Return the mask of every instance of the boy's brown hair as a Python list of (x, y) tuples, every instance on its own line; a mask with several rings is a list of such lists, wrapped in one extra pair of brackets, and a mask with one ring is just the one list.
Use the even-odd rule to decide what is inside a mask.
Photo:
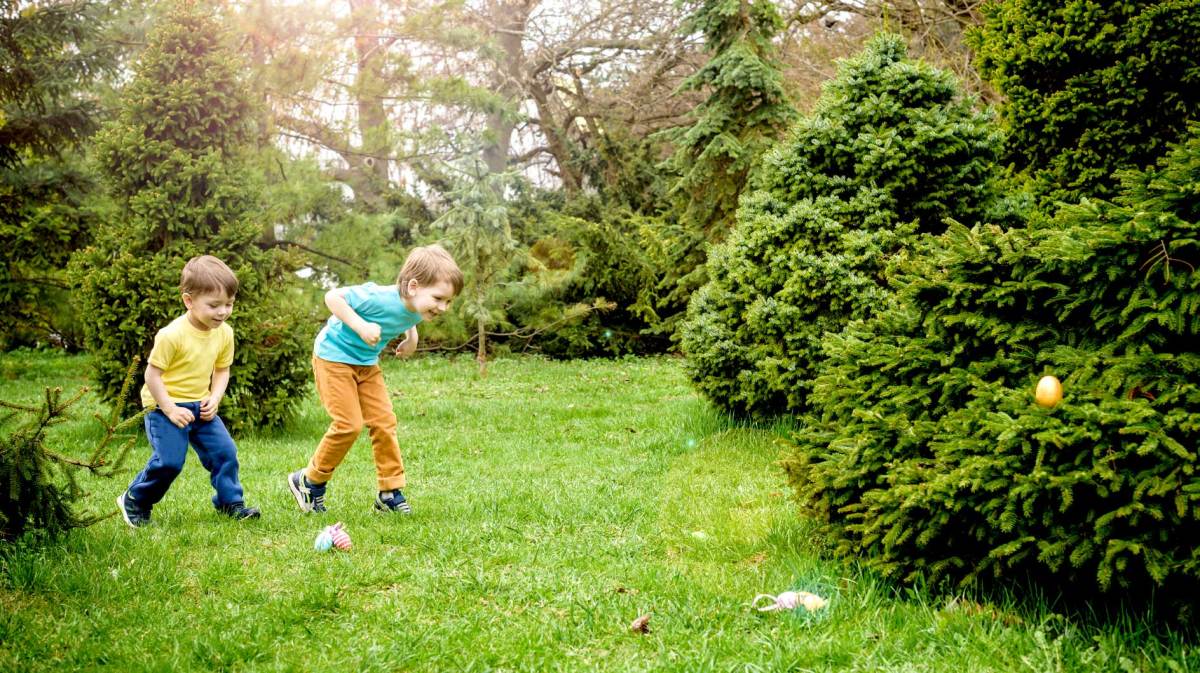
[(180, 292), (195, 295), (224, 292), (226, 297), (235, 298), (239, 287), (239, 282), (236, 276), (228, 266), (218, 258), (211, 255), (204, 255), (191, 258), (184, 267), (181, 275)]
[(406, 296), (406, 287), (411, 280), (415, 280), (422, 285), (428, 285), (442, 281), (449, 282), (452, 286), (456, 297), (461, 291), (463, 286), (463, 274), (449, 253), (440, 245), (434, 244), (413, 249), (407, 257), (397, 278), (397, 284), (402, 296)]

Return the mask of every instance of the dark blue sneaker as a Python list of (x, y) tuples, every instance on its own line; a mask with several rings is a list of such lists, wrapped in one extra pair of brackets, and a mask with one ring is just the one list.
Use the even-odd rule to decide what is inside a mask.
[(388, 513), (412, 514), (412, 510), (405, 497), (399, 489), (388, 491), (382, 491), (378, 493), (374, 506), (375, 512)]
[(322, 513), (327, 511), (324, 502), (326, 484), (315, 484), (309, 481), (304, 475), (304, 470), (299, 470), (288, 475), (287, 481), (289, 489), (292, 493), (301, 511), (306, 513), (311, 512)]
[(116, 500), (124, 520), (130, 527), (137, 528), (145, 526), (150, 523), (150, 508), (145, 508), (139, 507), (127, 493), (123, 492)]
[(246, 507), (243, 502), (239, 502), (227, 503), (216, 507), (219, 512), (236, 520), (255, 519), (259, 518), (261, 514), (259, 509), (251, 507)]

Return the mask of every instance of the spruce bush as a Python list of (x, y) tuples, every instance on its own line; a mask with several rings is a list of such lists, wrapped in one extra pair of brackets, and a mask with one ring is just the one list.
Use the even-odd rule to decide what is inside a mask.
[(70, 267), (78, 287), (74, 300), (84, 325), (86, 345), (94, 356), (99, 392), (109, 400), (117, 400), (126, 362), (148, 356), (155, 332), (184, 311), (178, 289), (182, 266), (194, 255), (211, 254), (221, 258), (237, 275), (241, 285), (231, 323), (237, 339), (229, 389), (220, 413), (233, 425), (277, 425), (287, 417), (308, 380), (307, 355), (316, 324), (292, 301), (287, 258), (256, 245), (266, 225), (258, 220), (260, 187), (246, 160), (259, 136), (253, 126), (254, 113), (235, 59), (215, 21), (193, 3), (179, 3), (155, 31), (122, 96), (118, 118), (104, 126), (97, 139), (97, 159), (115, 205), (115, 217), (96, 230), (94, 244), (76, 254)]
[[(898, 288), (888, 309), (826, 339), (826, 369), (814, 385), (813, 409), (785, 467), (797, 492), (844, 553), (864, 554), (876, 569), (905, 580), (933, 580), (968, 585), (985, 578), (1030, 576), (1071, 589), (1099, 592), (1193, 584), (1200, 576), (1200, 477), (1197, 473), (1200, 399), (1200, 273), (1200, 131), (1153, 169), (1124, 175), (1122, 192), (1115, 202), (1085, 201), (1024, 228), (955, 225), (895, 266)], [(1032, 399), (1037, 380), (1046, 373), (1061, 377), (1066, 395), (1057, 407), (1041, 408)]]
[(762, 416), (803, 411), (821, 363), (820, 340), (825, 331), (838, 331), (850, 319), (864, 317), (886, 302), (885, 262), (921, 232), (941, 231), (945, 217), (978, 218), (994, 206), (996, 166), (1001, 137), (987, 114), (977, 111), (952, 75), (908, 59), (902, 38), (885, 35), (874, 39), (860, 56), (843, 63), (836, 78), (828, 84), (814, 113), (799, 124), (789, 139), (767, 155), (753, 190), (743, 197), (736, 226), (726, 242), (713, 248), (707, 267), (710, 280), (692, 298), (680, 338), (691, 377), (701, 392), (718, 407), (739, 415)]
[(1054, 200), (1076, 201), (1083, 196), (1112, 197), (1118, 184), (1114, 171), (1149, 166), (1186, 133), (1187, 124), (1200, 118), (1200, 0), (1171, 0), (1099, 3), (1092, 0), (1005, 0), (981, 4), (984, 22), (970, 37), (980, 72), (1007, 98), (1001, 110), (1011, 136), (1006, 159), (1035, 178), (1039, 192)]

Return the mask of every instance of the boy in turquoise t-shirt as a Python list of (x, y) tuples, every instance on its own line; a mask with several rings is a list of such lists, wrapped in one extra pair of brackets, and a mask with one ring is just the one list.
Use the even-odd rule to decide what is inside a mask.
[(369, 431), (377, 473), (378, 493), (373, 509), (380, 512), (412, 513), (402, 490), (406, 485), (403, 461), (396, 435), (397, 421), (378, 361), (381, 352), (391, 340), (403, 334), (405, 338), (394, 351), (397, 356), (406, 357), (415, 352), (418, 338), (416, 324), (445, 313), (452, 299), (462, 290), (463, 276), (456, 263), (440, 245), (415, 248), (407, 258), (394, 285), (382, 286), (372, 283), (332, 290), (324, 298), (332, 315), (318, 335), (314, 345), (313, 368), (318, 394), (332, 421), (306, 467), (288, 475), (287, 484), (302, 512), (325, 512), (326, 485), (365, 425)]

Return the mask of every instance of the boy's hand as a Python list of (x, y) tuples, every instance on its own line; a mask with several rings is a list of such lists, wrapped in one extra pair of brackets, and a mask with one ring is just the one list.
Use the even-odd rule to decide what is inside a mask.
[(377, 324), (369, 322), (364, 322), (361, 328), (355, 331), (368, 346), (374, 347), (379, 341), (381, 337), (381, 327)]
[(210, 421), (216, 416), (219, 403), (219, 399), (210, 397), (202, 400), (200, 406), (200, 419), (206, 421)]
[(418, 343), (418, 338), (415, 329), (410, 329), (406, 334), (405, 339), (400, 342), (395, 350), (396, 357), (406, 358), (410, 356), (416, 351)]
[(162, 409), (162, 411), (174, 425), (180, 428), (183, 428), (196, 419), (190, 410), (186, 408), (178, 406), (173, 406), (169, 409)]

